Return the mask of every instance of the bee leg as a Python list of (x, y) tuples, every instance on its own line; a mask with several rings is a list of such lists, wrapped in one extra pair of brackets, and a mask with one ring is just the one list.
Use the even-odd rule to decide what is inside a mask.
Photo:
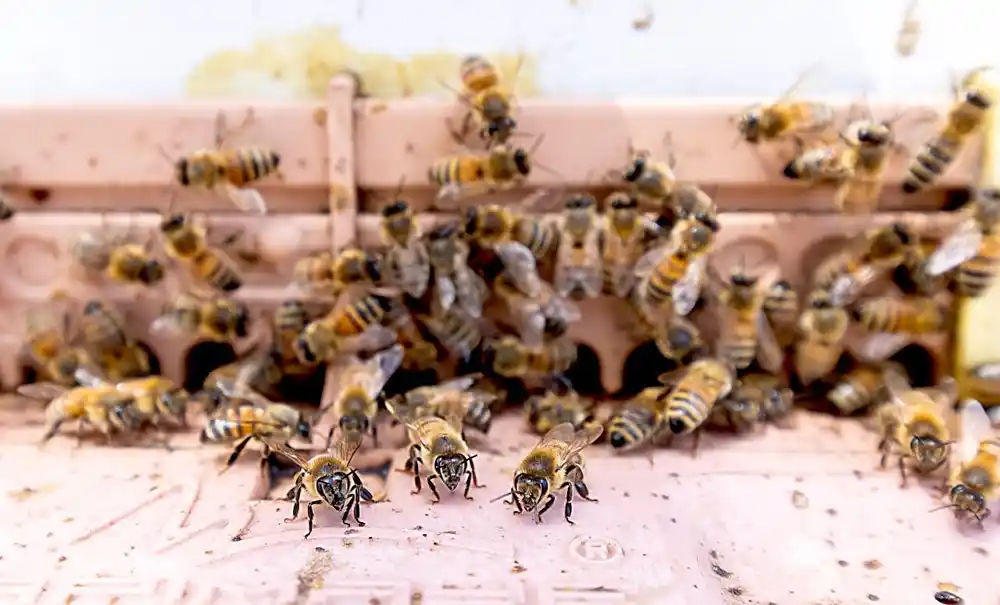
[(428, 476), (427, 480), (427, 484), (431, 491), (435, 499), (431, 503), (440, 503), (441, 499), (440, 495), (434, 483), (434, 479), (437, 478), (434, 474)]
[(555, 497), (553, 494), (549, 494), (544, 505), (540, 509), (536, 508), (535, 520), (537, 524), (541, 523), (542, 519), (542, 515), (551, 508), (555, 501)]
[(564, 517), (567, 523), (574, 524), (576, 523), (571, 520), (572, 511), (573, 509), (572, 502), (573, 486), (571, 482), (567, 481), (562, 485), (566, 490), (566, 496), (564, 511)]
[(878, 449), (881, 453), (880, 468), (885, 469), (887, 462), (889, 454), (889, 441), (886, 437), (878, 444)]
[(307, 503), (307, 510), (308, 530), (304, 537), (304, 538), (308, 538), (313, 531), (314, 527), (314, 507), (319, 504), (323, 504), (321, 500), (315, 500)]
[(487, 486), (479, 483), (474, 463), (471, 457), (468, 461), (470, 472), (470, 476), (472, 484), (477, 488), (484, 488)]
[(296, 521), (299, 512), (301, 493), (303, 489), (303, 486), (301, 482), (297, 482), (296, 485), (291, 488), (285, 498), (288, 499), (293, 500), (292, 517), (284, 519), (286, 523)]
[(898, 461), (898, 466), (901, 480), (900, 487), (901, 489), (905, 489), (908, 484), (908, 480), (905, 461), (907, 456), (900, 455)]
[(516, 510), (512, 514), (519, 515), (524, 512), (523, 506), (518, 498), (512, 490), (511, 495), (511, 501), (505, 501), (504, 504), (513, 504), (516, 506)]
[(471, 471), (466, 474), (466, 483), (464, 491), (464, 498), (467, 500), (474, 500), (474, 497), (469, 496), (469, 492), (473, 481), (474, 474)]
[(419, 462), (419, 446), (415, 444), (410, 446), (408, 456), (403, 469), (396, 469), (397, 472), (408, 472), (413, 471), (414, 473), (418, 473), (417, 465)]
[(235, 446), (224, 467), (223, 472), (235, 464), (235, 463), (252, 438), (252, 435), (246, 437)]
[(701, 429), (694, 431), (692, 438), (691, 457), (696, 459), (701, 433)]

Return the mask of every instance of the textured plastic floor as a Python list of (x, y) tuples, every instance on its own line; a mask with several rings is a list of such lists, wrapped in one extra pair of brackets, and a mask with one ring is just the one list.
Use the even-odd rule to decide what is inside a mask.
[[(876, 602), (905, 605), (932, 603), (940, 582), (948, 584), (971, 605), (995, 604), (1000, 594), (1000, 523), (990, 518), (982, 529), (957, 523), (948, 512), (927, 513), (936, 503), (937, 480), (901, 490), (895, 471), (878, 472), (873, 436), (857, 423), (801, 413), (794, 428), (738, 438), (706, 436), (695, 459), (684, 449), (656, 451), (652, 456), (612, 457), (605, 446), (593, 447), (588, 458), (588, 484), (598, 503), (576, 502), (573, 526), (563, 522), (560, 499), (540, 526), (490, 499), (507, 490), (513, 468), (535, 438), (525, 433), (516, 414), (498, 420), (490, 441), (498, 453), (483, 452), (476, 460), (484, 489), (474, 491), (474, 503), (448, 493), (441, 504), (430, 505), (429, 494), (411, 495), (412, 477), (390, 471), (386, 502), (363, 507), (364, 528), (345, 528), (332, 510), (319, 510), (315, 532), (305, 540), (306, 519), (286, 524), (291, 504), (278, 500), (250, 501), (259, 478), (256, 456), (249, 456), (226, 474), (218, 474), (226, 449), (197, 446), (193, 434), (175, 438), (175, 450), (102, 447), (61, 435), (39, 450), (39, 413), (11, 411), (9, 402), (0, 419), (0, 480), (6, 493), (0, 494), (0, 601), (4, 603), (159, 603), (404, 604), (512, 603), (539, 604), (599, 603), (832, 605)], [(380, 455), (395, 454), (394, 466), (401, 466), (402, 450), (388, 450)], [(358, 464), (378, 466), (376, 451)], [(385, 487), (369, 475), (375, 493)], [(282, 497), (288, 486), (283, 484), (272, 495)]]

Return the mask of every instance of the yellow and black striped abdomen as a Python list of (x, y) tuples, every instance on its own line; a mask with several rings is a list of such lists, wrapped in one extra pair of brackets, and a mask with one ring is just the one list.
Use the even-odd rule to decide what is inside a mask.
[(485, 176), (485, 163), (481, 158), (474, 156), (453, 156), (439, 159), (429, 168), (428, 176), (431, 183), (440, 186), (457, 184), (462, 185), (469, 184), (483, 180)]
[(200, 436), (201, 442), (221, 443), (230, 442), (252, 435), (258, 429), (259, 423), (265, 423), (265, 411), (262, 407), (246, 404), (222, 409), (219, 415), (208, 420)]
[(196, 276), (221, 292), (232, 292), (238, 290), (243, 284), (243, 280), (236, 266), (232, 261), (210, 249), (205, 249), (191, 258), (191, 265)]
[(956, 271), (954, 285), (955, 293), (960, 296), (973, 298), (981, 296), (993, 284), (1000, 269), (1000, 235), (988, 235), (981, 244), (979, 252), (976, 256), (961, 264)]
[(668, 395), (666, 416), (669, 430), (676, 435), (690, 433), (702, 425), (708, 417), (717, 398), (717, 394), (712, 392), (711, 387), (692, 381), (684, 380)]
[(355, 336), (363, 333), (373, 326), (381, 323), (386, 315), (386, 311), (390, 303), (388, 298), (372, 294), (364, 297), (344, 308), (342, 312), (334, 319), (334, 331), (341, 336)]
[(730, 359), (737, 369), (745, 369), (755, 360), (758, 343), (757, 311), (751, 310), (732, 311), (738, 315), (731, 325), (731, 333), (723, 336), (726, 356)]
[(255, 147), (247, 147), (222, 151), (222, 160), (227, 181), (234, 186), (241, 187), (263, 178), (275, 172), (280, 164), (280, 155), (274, 151)]
[(474, 55), (464, 58), (460, 66), (460, 77), (463, 85), (467, 91), (475, 93), (481, 92), (496, 86), (499, 82), (499, 75), (498, 71), (493, 63), (481, 56)]
[(646, 443), (653, 437), (660, 425), (660, 418), (649, 406), (627, 405), (611, 418), (608, 427), (608, 434), (609, 442), (615, 450), (626, 451)]
[(536, 258), (543, 259), (554, 247), (557, 235), (557, 227), (552, 223), (529, 217), (523, 217), (517, 219), (514, 231), (515, 236), (518, 242), (529, 248)]
[(685, 275), (690, 265), (689, 256), (673, 253), (666, 256), (654, 269), (649, 276), (646, 286), (646, 299), (652, 303), (660, 303), (672, 297), (673, 288)]

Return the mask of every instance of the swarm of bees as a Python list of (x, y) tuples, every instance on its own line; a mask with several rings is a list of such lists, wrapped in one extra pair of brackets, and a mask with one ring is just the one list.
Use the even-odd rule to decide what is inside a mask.
[[(38, 313), (30, 318), (25, 354), (40, 378), (18, 390), (26, 396), (47, 400), (45, 441), (70, 419), (108, 439), (187, 427), (193, 407), (202, 410), (201, 443), (230, 445), (227, 469), (253, 441), (262, 444), (261, 467), (273, 476), (280, 458), (297, 467), (289, 498), (295, 520), (305, 491), (309, 537), (314, 527), (314, 506), (328, 506), (361, 526), (361, 505), (378, 501), (351, 463), (367, 441), (377, 448), (382, 409), (406, 430), (405, 472), (412, 472), (416, 495), (426, 486), (434, 503), (458, 490), (470, 500), (479, 484), (473, 436), (486, 439), (503, 404), (520, 403), (528, 429), (541, 437), (514, 472), (506, 503), (539, 522), (561, 492), (569, 524), (575, 496), (591, 502), (582, 451), (603, 437), (616, 455), (690, 439), (694, 454), (704, 429), (749, 434), (768, 424), (787, 427), (799, 397), (825, 398), (840, 415), (870, 414), (878, 433), (882, 467), (895, 460), (905, 486), (909, 472), (942, 475), (949, 508), (981, 521), (1000, 488), (1000, 443), (980, 402), (960, 400), (954, 379), (919, 387), (894, 356), (916, 339), (953, 330), (955, 301), (982, 295), (998, 274), (1000, 204), (984, 197), (971, 200), (954, 231), (935, 241), (905, 222), (872, 226), (817, 265), (805, 290), (797, 293), (775, 264), (721, 266), (716, 244), (724, 223), (708, 193), (673, 176), (673, 160), (630, 148), (628, 161), (615, 173), (616, 190), (601, 201), (587, 193), (535, 193), (516, 205), (467, 205), (457, 217), (426, 230), (399, 190), (379, 213), (381, 247), (351, 247), (298, 259), (290, 286), (302, 296), (282, 303), (271, 317), (257, 318), (233, 296), (244, 284), (240, 265), (192, 217), (166, 212), (158, 231), (164, 259), (145, 244), (89, 233), (74, 246), (80, 267), (97, 278), (141, 288), (156, 288), (171, 267), (186, 275), (190, 291), (173, 296), (149, 329), (220, 342), (252, 341), (236, 361), (215, 369), (195, 393), (151, 372), (149, 356), (125, 330), (122, 317), (101, 301), (87, 301), (77, 315)], [(879, 198), (888, 157), (897, 148), (892, 119), (857, 118), (830, 138), (836, 115), (822, 103), (794, 101), (790, 91), (775, 103), (750, 108), (735, 120), (738, 136), (753, 146), (789, 138), (797, 153), (782, 169), (787, 178), (835, 184), (834, 202), (844, 212), (873, 211)], [(536, 150), (511, 146), (518, 129), (512, 92), (504, 88), (495, 68), (479, 56), (462, 63), (463, 102), (469, 111), (455, 139), (477, 133), (486, 150), (442, 159), (429, 168), (429, 180), (451, 201), (524, 185)], [(638, 334), (675, 366), (602, 418), (595, 399), (577, 391), (572, 372), (579, 350), (568, 332), (581, 319), (580, 300), (612, 296), (629, 308)], [(226, 151), (219, 136), (216, 151), (200, 151), (175, 164), (179, 184), (222, 188), (244, 211), (265, 212), (263, 198), (246, 186), (278, 169), (279, 155), (257, 148)], [(943, 124), (910, 165), (902, 190), (911, 193), (932, 183), (980, 127), (995, 93), (970, 75)], [(338, 386), (318, 409), (308, 412), (282, 399), (280, 384), (332, 367)], [(438, 380), (390, 394), (387, 386), (400, 371), (430, 368)], [(306, 453), (291, 442), (313, 443), (314, 432), (328, 414), (334, 417), (320, 453)], [(528, 395), (516, 402), (514, 383)]]

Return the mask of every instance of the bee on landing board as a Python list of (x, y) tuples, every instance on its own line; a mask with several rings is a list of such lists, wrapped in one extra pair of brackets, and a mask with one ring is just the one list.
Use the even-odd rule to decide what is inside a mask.
[(402, 365), (404, 358), (404, 348), (399, 344), (375, 354), (367, 361), (361, 362), (356, 359), (348, 359), (337, 375), (338, 392), (332, 405), (339, 429), (346, 435), (357, 435), (360, 439), (369, 433), (372, 437), (373, 443), (377, 446), (377, 429), (376, 424), (379, 396), (388, 381)]
[(953, 509), (957, 517), (970, 515), (980, 523), (990, 515), (989, 502), (995, 500), (1000, 493), (1000, 442), (983, 407), (977, 400), (965, 400), (960, 413), (961, 423), (961, 434), (958, 446), (958, 464), (952, 469), (948, 482), (950, 490), (948, 494), (948, 504), (942, 507)]
[(677, 363), (683, 363), (705, 349), (706, 345), (699, 328), (692, 322), (682, 316), (674, 316), (669, 319), (664, 330), (654, 332), (654, 341), (659, 351), (664, 357)]
[(485, 324), (478, 318), (471, 315), (460, 306), (453, 305), (447, 311), (439, 312), (429, 316), (422, 317), (422, 321), (432, 335), (448, 352), (462, 360), (468, 360), (484, 341), (483, 327)]
[[(183, 187), (200, 187), (214, 191), (223, 189), (228, 198), (241, 210), (257, 214), (266, 214), (267, 207), (262, 195), (257, 190), (247, 187), (272, 174), (278, 174), (282, 157), (276, 151), (259, 147), (224, 148), (225, 138), (229, 135), (224, 112), (220, 112), (216, 115), (215, 130), (215, 145), (213, 149), (200, 149), (174, 161), (161, 146), (160, 153), (174, 165), (175, 182)], [(243, 121), (234, 131), (242, 130), (251, 124), (254, 119), (253, 111), (249, 111)]]
[(469, 246), (459, 238), (457, 226), (453, 224), (443, 224), (430, 231), (426, 236), (426, 245), (433, 278), (434, 296), (432, 306), (432, 314), (438, 317), (445, 316), (455, 304), (459, 309), (472, 318), (478, 318), (482, 316), (483, 305), (489, 293), (486, 282), (468, 266)]
[(559, 234), (554, 222), (542, 219), (532, 213), (546, 209), (542, 203), (548, 196), (547, 191), (537, 191), (513, 205), (490, 204), (478, 206), (471, 206), (465, 210), (462, 222), (463, 235), (466, 239), (482, 247), (494, 248), (511, 243), (518, 243), (529, 249), (536, 259), (541, 260), (545, 258), (556, 249)]
[(971, 72), (954, 88), (955, 100), (948, 112), (938, 132), (924, 145), (911, 162), (902, 181), (902, 191), (908, 195), (925, 189), (932, 184), (944, 173), (973, 137), (982, 127), (989, 112), (996, 102), (996, 91), (982, 80), (981, 74), (989, 69), (984, 67)]
[(834, 110), (828, 105), (816, 102), (792, 100), (793, 96), (809, 74), (805, 72), (773, 103), (765, 105), (754, 105), (731, 119), (735, 124), (741, 139), (747, 143), (754, 145), (764, 142), (772, 142), (794, 134), (818, 133), (832, 126), (835, 118)]
[(666, 397), (670, 389), (662, 386), (646, 388), (622, 406), (610, 419), (608, 425), (609, 442), (614, 452), (627, 452), (648, 444), (657, 444), (661, 438), (667, 434), (666, 427)]
[(775, 373), (780, 371), (783, 361), (783, 352), (763, 308), (773, 285), (777, 280), (778, 270), (774, 267), (762, 276), (751, 276), (742, 268), (736, 268), (727, 281), (715, 276), (714, 281), (717, 288), (717, 297), (721, 308), (719, 340), (717, 346), (720, 355), (729, 360), (737, 370), (746, 370), (756, 359), (765, 372)]
[(109, 305), (98, 300), (90, 300), (85, 303), (77, 325), (81, 345), (88, 353), (102, 373), (103, 377), (114, 382), (148, 375), (151, 365), (149, 353), (134, 339), (127, 334), (123, 315)]
[(694, 433), (694, 441), (692, 447), (692, 455), (696, 452), (700, 434), (699, 430), (706, 421), (715, 405), (730, 394), (736, 384), (736, 371), (731, 362), (721, 357), (709, 357), (700, 359), (681, 369), (661, 375), (659, 378), (662, 383), (673, 386), (664, 401), (665, 411), (665, 424), (671, 435), (678, 436)]
[(73, 338), (73, 321), (68, 308), (63, 307), (63, 303), (67, 302), (59, 292), (51, 297), (58, 307), (62, 307), (60, 313), (48, 306), (29, 310), (27, 314), (26, 327), (26, 337), (22, 347), (21, 356), (36, 371), (39, 382), (50, 382), (67, 388), (78, 385), (74, 373), (82, 365), (96, 363), (92, 355), (83, 347), (70, 345)]
[(601, 266), (603, 271), (604, 291), (621, 299), (628, 299), (636, 283), (634, 268), (637, 262), (649, 246), (664, 235), (660, 226), (639, 211), (637, 199), (621, 192), (609, 195), (605, 202), (608, 209), (606, 223), (601, 244)]
[(850, 415), (865, 409), (884, 403), (888, 395), (884, 378), (886, 372), (892, 372), (905, 374), (903, 367), (893, 362), (884, 362), (877, 364), (861, 364), (851, 369), (836, 381), (826, 397), (837, 409), (842, 415)]
[(673, 171), (676, 161), (673, 151), (671, 132), (664, 135), (664, 145), (667, 150), (667, 156), (665, 160), (655, 160), (648, 151), (635, 149), (630, 140), (628, 144), (628, 162), (621, 173), (621, 177), (628, 186), (630, 195), (643, 204), (655, 204), (663, 207), (672, 203), (678, 186), (677, 179)]
[(561, 393), (550, 390), (544, 394), (531, 396), (524, 402), (524, 409), (527, 423), (533, 432), (543, 435), (556, 426), (565, 423), (572, 425), (575, 430), (579, 430), (593, 420), (593, 412), (594, 402), (583, 398), (575, 391), (570, 388)]
[(447, 391), (437, 395), (434, 403), (439, 415), (411, 418), (387, 401), (387, 408), (394, 417), (406, 426), (410, 441), (409, 454), (403, 472), (413, 471), (415, 488), (411, 493), (416, 495), (422, 491), (421, 470), (426, 468), (428, 486), (436, 503), (442, 499), (434, 481), (440, 480), (450, 492), (454, 492), (465, 478), (464, 499), (473, 500), (469, 493), (471, 486), (484, 487), (478, 483), (474, 462), (475, 455), (470, 455), (468, 446), (462, 436), (463, 420), (468, 412), (467, 398), (461, 392)]
[(49, 400), (45, 413), (45, 421), (46, 429), (41, 441), (45, 443), (55, 435), (63, 423), (69, 420), (78, 420), (78, 438), (82, 439), (83, 432), (86, 427), (92, 427), (104, 435), (109, 444), (114, 436), (133, 433), (141, 427), (144, 418), (133, 404), (132, 398), (116, 389), (113, 385), (67, 387), (47, 382), (20, 385), (17, 390), (20, 395), (33, 399)]
[(561, 297), (571, 297), (577, 299), (598, 297), (603, 289), (603, 270), (601, 262), (601, 243), (605, 231), (604, 218), (597, 213), (597, 201), (590, 195), (575, 195), (567, 198), (564, 204), (564, 211), (556, 223), (559, 235), (553, 281), (555, 292)]
[(314, 506), (325, 505), (342, 514), (342, 524), (350, 526), (349, 518), (352, 514), (358, 527), (366, 524), (360, 520), (360, 502), (374, 503), (373, 495), (364, 485), (356, 470), (351, 467), (353, 457), (361, 445), (361, 440), (342, 433), (338, 439), (328, 444), (324, 452), (308, 458), (284, 444), (266, 437), (262, 438), (269, 450), (287, 458), (299, 467), (294, 479), (294, 484), (285, 497), (293, 502), (292, 515), (286, 522), (297, 520), (303, 490), (311, 499), (307, 504), (308, 531), (303, 537), (308, 539), (314, 528)]
[(794, 398), (794, 393), (782, 383), (781, 379), (771, 374), (758, 372), (741, 376), (738, 384), (729, 395), (714, 406), (706, 423), (706, 427), (733, 431), (739, 433), (751, 431), (764, 421), (780, 423), (792, 412)]
[[(512, 118), (513, 100), (513, 92), (505, 87), (501, 82), (499, 71), (493, 63), (479, 55), (472, 55), (464, 58), (460, 66), (462, 90), (459, 94), (459, 99), (469, 107), (458, 130), (452, 129), (453, 139), (464, 145), (474, 128), (478, 133), (479, 137), (489, 145), (505, 144), (514, 133), (518, 123)], [(516, 71), (521, 67), (520, 59)]]
[(226, 294), (234, 292), (242, 287), (244, 281), (237, 262), (220, 248), (210, 245), (207, 239), (207, 229), (202, 225), (198, 225), (180, 213), (163, 217), (160, 227), (165, 253), (186, 268), (197, 287), (207, 286), (219, 293)]
[(391, 398), (386, 405), (391, 405), (395, 416), (410, 419), (431, 416), (442, 418), (444, 413), (449, 410), (451, 399), (455, 397), (461, 399), (466, 410), (463, 420), (463, 440), (465, 428), (471, 428), (484, 434), (488, 433), (492, 422), (492, 414), (491, 405), (497, 398), (495, 394), (473, 390), (473, 386), (480, 377), (477, 373), (439, 383), (435, 385), (418, 387), (403, 394)]
[(818, 291), (811, 299), (799, 318), (797, 329), (798, 335), (794, 345), (793, 359), (795, 371), (801, 383), (807, 386), (833, 373), (845, 351), (847, 334), (850, 326), (850, 316), (847, 310), (840, 306), (834, 304), (828, 292)]
[(975, 298), (980, 296), (994, 283), (1000, 264), (1000, 203), (994, 200), (976, 199), (961, 210), (965, 217), (958, 225), (927, 258), (924, 269), (931, 278), (954, 270), (953, 287), (958, 296)]
[(563, 375), (577, 359), (577, 344), (571, 340), (564, 338), (542, 342), (535, 345), (528, 345), (522, 339), (508, 335), (491, 342), (486, 346), (486, 357), (493, 372), (499, 376), (506, 378), (529, 379), (544, 379)]
[(512, 489), (494, 500), (511, 497), (505, 504), (513, 504), (516, 508), (515, 514), (527, 512), (533, 515), (536, 524), (541, 523), (543, 514), (554, 504), (556, 491), (566, 489), (564, 519), (571, 524), (575, 523), (571, 520), (573, 508), (572, 502), (574, 492), (585, 500), (594, 502), (584, 481), (585, 466), (582, 451), (601, 436), (603, 429), (599, 424), (590, 425), (578, 430), (569, 422), (554, 427), (544, 435), (535, 447), (528, 453), (514, 473)]
[(418, 299), (423, 296), (428, 286), (431, 267), (427, 247), (421, 236), (414, 214), (406, 201), (398, 200), (381, 209), (380, 230), (383, 243), (388, 246), (383, 258), (383, 267), (384, 285), (397, 288), (409, 295)]
[(115, 382), (109, 381), (84, 367), (77, 370), (76, 376), (81, 385), (94, 388), (112, 386), (120, 393), (131, 399), (136, 410), (141, 414), (143, 421), (154, 426), (169, 425), (180, 427), (187, 427), (186, 414), (190, 397), (186, 391), (172, 381), (161, 376), (150, 376)]
[(934, 388), (912, 389), (904, 374), (890, 370), (882, 373), (890, 398), (876, 409), (875, 416), (881, 438), (878, 449), (881, 453), (880, 467), (884, 469), (891, 455), (897, 455), (901, 486), (905, 488), (907, 483), (907, 460), (911, 460), (914, 470), (923, 476), (940, 468), (947, 462), (952, 442), (949, 424), (950, 411), (958, 397), (958, 386), (955, 380), (948, 378)]

